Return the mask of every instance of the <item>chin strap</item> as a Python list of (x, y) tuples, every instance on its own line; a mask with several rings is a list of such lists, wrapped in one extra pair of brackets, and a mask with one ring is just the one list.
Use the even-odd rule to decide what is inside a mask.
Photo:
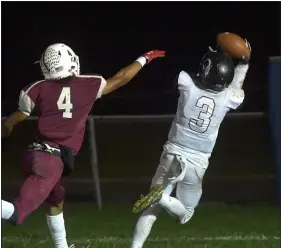
[(214, 50), (210, 45), (209, 47), (209, 51), (213, 52), (217, 52), (217, 50)]

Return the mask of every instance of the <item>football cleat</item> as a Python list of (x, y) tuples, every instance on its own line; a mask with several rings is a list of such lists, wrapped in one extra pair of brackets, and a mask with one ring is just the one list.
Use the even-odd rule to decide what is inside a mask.
[(149, 193), (145, 196), (141, 196), (140, 200), (136, 201), (133, 207), (133, 214), (138, 214), (145, 210), (153, 204), (157, 203), (161, 198), (164, 191), (163, 185), (161, 184), (154, 186)]

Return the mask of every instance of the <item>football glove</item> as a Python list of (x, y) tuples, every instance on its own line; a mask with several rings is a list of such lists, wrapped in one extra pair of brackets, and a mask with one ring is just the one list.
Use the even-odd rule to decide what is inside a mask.
[(239, 62), (242, 64), (248, 64), (250, 60), (251, 54), (251, 46), (249, 42), (245, 39), (246, 46), (247, 46), (250, 52), (250, 55), (247, 57), (243, 56), (242, 59), (241, 58)]
[(157, 50), (153, 50), (149, 52), (148, 52), (143, 55), (146, 59), (146, 63), (148, 64), (153, 60), (160, 57), (164, 57), (165, 55), (165, 51)]

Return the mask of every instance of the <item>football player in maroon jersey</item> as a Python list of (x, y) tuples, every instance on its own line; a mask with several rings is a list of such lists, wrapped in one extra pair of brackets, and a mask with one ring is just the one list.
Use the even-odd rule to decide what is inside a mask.
[(2, 126), (2, 137), (8, 137), (14, 126), (23, 121), (34, 111), (38, 117), (38, 129), (37, 138), (27, 149), (22, 159), (25, 179), (18, 196), (12, 203), (2, 200), (2, 218), (14, 224), (21, 224), (31, 212), (35, 210), (44, 202), (48, 204), (47, 223), (56, 248), (68, 248), (63, 215), (63, 206), (65, 191), (61, 183), (61, 177), (69, 174), (73, 170), (74, 157), (80, 149), (84, 136), (87, 118), (95, 100), (114, 91), (128, 83), (142, 68), (146, 64), (159, 57), (165, 57), (165, 51), (155, 50), (147, 53), (106, 80), (101, 76), (95, 75), (81, 76), (79, 59), (72, 49), (64, 44), (53, 44), (47, 48), (41, 56), (40, 65), (44, 78), (23, 88), (19, 98), (19, 108), (9, 116)]

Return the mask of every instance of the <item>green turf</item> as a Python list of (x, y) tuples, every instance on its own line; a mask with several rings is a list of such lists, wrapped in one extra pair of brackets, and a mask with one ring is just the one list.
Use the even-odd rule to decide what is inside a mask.
[[(194, 216), (189, 223), (183, 225), (177, 224), (173, 218), (166, 213), (162, 213), (155, 225), (147, 243), (145, 244), (144, 248), (153, 248), (157, 247), (166, 248), (178, 247), (189, 248), (221, 248), (225, 247), (236, 248), (274, 248), (280, 247), (280, 230), (279, 215), (277, 207), (267, 205), (251, 206), (229, 206), (222, 204), (202, 204), (197, 209)], [(65, 216), (69, 242), (82, 243), (88, 242), (93, 247), (123, 248), (130, 247), (130, 241), (133, 228), (137, 218), (131, 214), (131, 209), (127, 206), (110, 206), (101, 211), (96, 210), (95, 206), (91, 204), (76, 204), (70, 203), (66, 205)], [(43, 247), (41, 248), (53, 247), (47, 230), (43, 208), (30, 216), (26, 222), (21, 227), (13, 227), (6, 223), (2, 223), (2, 246), (6, 248), (19, 247)]]

